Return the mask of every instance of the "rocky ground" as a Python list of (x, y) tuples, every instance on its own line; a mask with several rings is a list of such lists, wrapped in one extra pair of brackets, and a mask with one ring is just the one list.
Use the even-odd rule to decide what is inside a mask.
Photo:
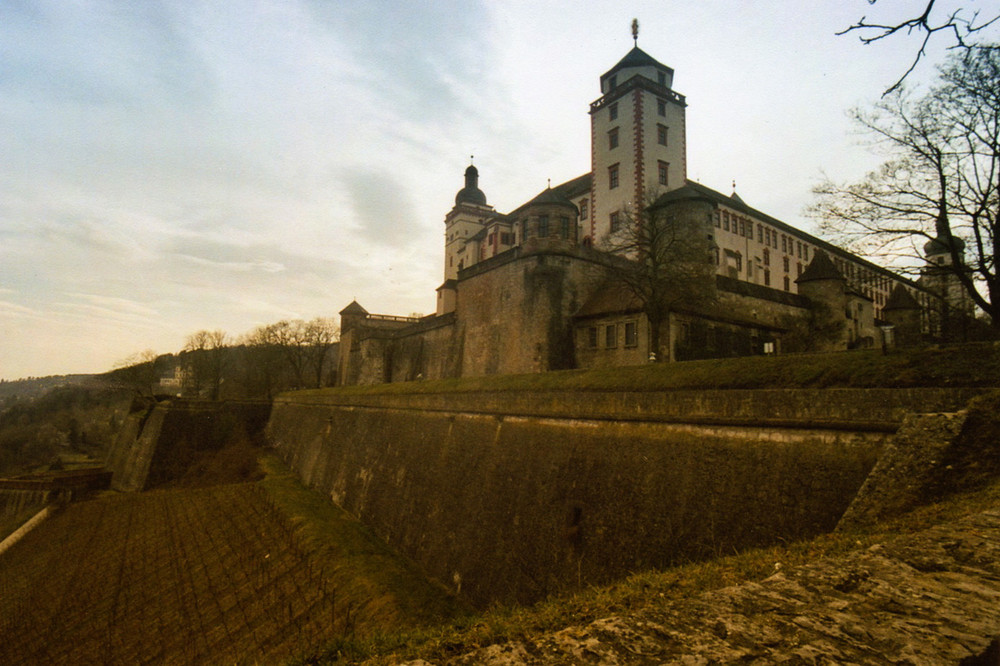
[(447, 664), (643, 664), (658, 663), (699, 664), (760, 663), (815, 664), (1000, 664), (1000, 509), (981, 513), (844, 556), (820, 561), (785, 571), (779, 568), (767, 580), (709, 592), (695, 598), (655, 605), (636, 614), (612, 616), (538, 637), (492, 646), (447, 660)]

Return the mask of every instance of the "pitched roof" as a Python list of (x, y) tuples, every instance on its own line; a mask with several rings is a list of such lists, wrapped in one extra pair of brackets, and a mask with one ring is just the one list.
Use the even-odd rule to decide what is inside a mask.
[(601, 80), (609, 76), (622, 69), (628, 68), (650, 66), (672, 72), (673, 70), (653, 58), (645, 52), (635, 46), (613, 67), (602, 76)]
[(883, 312), (897, 310), (920, 310), (920, 305), (910, 292), (906, 288), (898, 283), (891, 292), (885, 304), (882, 308)]
[(352, 300), (352, 302), (342, 310), (338, 313), (341, 315), (355, 315), (359, 314), (361, 315), (365, 315), (369, 314), (367, 310), (362, 307), (356, 300)]
[(845, 281), (844, 277), (827, 254), (827, 253), (821, 250), (816, 250), (814, 254), (813, 258), (801, 275), (794, 281), (798, 284), (818, 280), (838, 280)]

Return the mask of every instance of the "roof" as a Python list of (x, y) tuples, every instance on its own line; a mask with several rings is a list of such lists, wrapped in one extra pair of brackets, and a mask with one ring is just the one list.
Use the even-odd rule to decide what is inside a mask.
[(882, 308), (883, 312), (898, 310), (920, 310), (920, 305), (910, 292), (906, 288), (898, 283), (891, 292), (885, 304)]
[(661, 63), (653, 58), (645, 52), (635, 46), (613, 67), (600, 77), (602, 81), (607, 77), (625, 68), (632, 68), (648, 66), (652, 66), (672, 73), (672, 69)]
[(529, 206), (542, 204), (553, 205), (560, 205), (566, 207), (571, 207), (575, 209), (575, 205), (565, 196), (558, 191), (551, 188), (547, 188), (528, 203)]
[(356, 314), (365, 315), (369, 315), (368, 311), (361, 306), (356, 300), (352, 300), (352, 302), (342, 310), (338, 313), (341, 315), (358, 315)]
[(629, 289), (621, 283), (612, 283), (595, 290), (574, 315), (578, 317), (584, 317), (642, 311), (642, 304), (639, 298)]
[(826, 252), (817, 249), (814, 253), (813, 258), (801, 275), (794, 281), (798, 284), (819, 280), (845, 280), (844, 276), (837, 268)]
[(565, 182), (554, 187), (548, 188), (531, 200), (521, 205), (508, 214), (510, 217), (514, 217), (520, 213), (526, 208), (533, 203), (538, 203), (537, 199), (550, 192), (563, 198), (567, 201), (572, 204), (571, 200), (582, 195), (589, 193), (592, 185), (592, 173), (587, 173)]

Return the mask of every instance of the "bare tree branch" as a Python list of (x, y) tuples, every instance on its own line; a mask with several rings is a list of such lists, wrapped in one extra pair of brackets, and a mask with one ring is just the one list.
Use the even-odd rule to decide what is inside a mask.
[[(932, 38), (938, 33), (950, 34), (952, 43), (949, 47), (968, 50), (974, 48), (998, 49), (994, 45), (983, 46), (978, 43), (977, 38), (979, 33), (1000, 19), (1000, 14), (981, 20), (979, 10), (971, 11), (971, 17), (966, 16), (968, 12), (964, 9), (960, 8), (937, 20), (932, 17), (936, 0), (928, 0), (921, 14), (896, 23), (869, 22), (867, 16), (862, 16), (856, 23), (834, 34), (839, 36), (854, 33), (858, 34), (861, 43), (867, 45), (893, 36), (899, 33), (911, 34), (916, 33), (923, 33), (923, 38), (911, 64), (898, 80), (883, 92), (884, 97), (898, 89), (926, 54), (926, 49)], [(875, 5), (879, 0), (868, 0), (870, 5)]]

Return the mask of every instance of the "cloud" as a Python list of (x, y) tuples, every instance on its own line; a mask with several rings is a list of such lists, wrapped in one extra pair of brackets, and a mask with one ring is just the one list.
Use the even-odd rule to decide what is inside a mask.
[(381, 245), (400, 246), (411, 241), (415, 227), (412, 218), (415, 207), (404, 183), (387, 171), (354, 168), (345, 170), (340, 177), (346, 190), (349, 203), (361, 236), (368, 241)]

